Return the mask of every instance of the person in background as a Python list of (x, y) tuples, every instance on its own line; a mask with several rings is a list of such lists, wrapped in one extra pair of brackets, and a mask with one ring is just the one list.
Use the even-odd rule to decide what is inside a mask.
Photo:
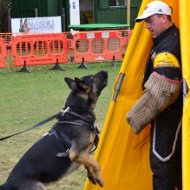
[(153, 45), (146, 65), (142, 87), (143, 86), (144, 93), (127, 114), (127, 121), (136, 134), (140, 133), (147, 124), (151, 123), (150, 135), (151, 139), (150, 152), (150, 164), (153, 175), (153, 190), (176, 190), (174, 189), (182, 190), (181, 163), (181, 123), (183, 103), (182, 90), (182, 78), (181, 63), (179, 30), (172, 21), (171, 14), (172, 16), (172, 10), (169, 5), (161, 1), (151, 1), (145, 8), (142, 14), (136, 18), (136, 23), (144, 21), (148, 30), (150, 31), (153, 41)]

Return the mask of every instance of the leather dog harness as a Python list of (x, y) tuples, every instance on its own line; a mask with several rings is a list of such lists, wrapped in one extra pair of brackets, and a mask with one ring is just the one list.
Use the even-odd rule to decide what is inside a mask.
[[(72, 109), (68, 107), (65, 109), (63, 109), (58, 113), (42, 121), (41, 121), (29, 128), (4, 137), (1, 137), (0, 140), (1, 141), (5, 140), (12, 137), (26, 132), (41, 126), (56, 118), (57, 118), (58, 115), (64, 116), (65, 113), (68, 113), (73, 115), (80, 119), (80, 123), (78, 119), (77, 122), (65, 121), (58, 121), (55, 125), (59, 123), (65, 123), (69, 124), (78, 125), (84, 126), (89, 128), (89, 130), (93, 131), (95, 134), (96, 135), (94, 143), (95, 147), (91, 152), (94, 152), (96, 150), (99, 140), (99, 131), (97, 127), (93, 124), (89, 124), (89, 123), (86, 119), (86, 118), (82, 116), (71, 110)], [(48, 135), (55, 135), (53, 136), (57, 139), (55, 140), (60, 140), (60, 138), (57, 133), (55, 129), (53, 129), (43, 136)], [(69, 137), (64, 136), (65, 141), (67, 145), (71, 144), (71, 141), (67, 138)], [(68, 153), (69, 149), (68, 148), (66, 152)], [(67, 155), (68, 157), (68, 154)]]
[[(87, 128), (91, 131), (95, 133), (94, 147), (95, 148), (91, 150), (91, 153), (95, 151), (97, 147), (99, 140), (99, 133), (100, 133), (98, 129), (94, 124), (95, 123), (89, 123), (89, 121), (84, 117), (71, 110), (72, 109), (68, 107), (64, 110), (61, 110), (60, 115), (61, 113), (61, 117), (62, 117), (66, 114), (64, 113), (68, 113), (72, 115), (77, 117), (78, 118), (73, 121), (68, 121), (64, 120), (58, 121), (55, 125), (55, 126), (61, 124), (66, 124), (77, 125), (82, 126)], [(58, 133), (56, 129), (53, 127), (46, 135), (54, 137), (58, 143), (59, 147), (64, 151), (56, 154), (57, 157), (67, 157), (69, 156), (69, 152), (71, 147), (71, 141), (66, 135)], [(64, 143), (64, 148), (63, 146)]]

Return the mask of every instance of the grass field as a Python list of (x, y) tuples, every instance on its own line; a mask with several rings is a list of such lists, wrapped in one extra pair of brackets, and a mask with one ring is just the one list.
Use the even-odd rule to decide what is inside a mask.
[[(64, 81), (64, 77), (80, 77), (89, 74), (93, 74), (101, 70), (107, 70), (109, 76), (108, 81), (108, 85), (102, 93), (97, 103), (95, 111), (97, 120), (96, 124), (101, 131), (103, 125), (114, 85), (115, 79), (119, 71), (121, 63), (116, 63), (116, 67), (112, 67), (111, 63), (94, 63), (88, 65), (88, 69), (79, 69), (77, 64), (70, 64), (64, 65), (65, 71), (58, 71), (48, 70), (52, 66), (30, 67), (31, 73), (25, 73), (17, 72), (19, 68), (0, 69), (0, 137), (31, 127), (34, 124), (58, 112), (64, 105), (66, 99), (70, 91), (65, 82)], [(0, 142), (0, 185), (4, 182), (13, 167), (26, 150), (46, 132), (50, 129), (54, 121), (53, 121), (37, 129), (9, 139)], [(49, 185), (48, 190), (82, 190), (86, 176), (86, 170), (81, 166), (79, 169), (55, 184)]]

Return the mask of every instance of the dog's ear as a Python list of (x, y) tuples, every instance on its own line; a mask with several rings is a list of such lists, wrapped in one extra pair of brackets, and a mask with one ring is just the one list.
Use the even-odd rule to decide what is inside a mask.
[(78, 88), (80, 90), (87, 93), (90, 91), (90, 87), (85, 83), (85, 81), (76, 77), (75, 76), (75, 81)]
[(71, 79), (72, 78), (65, 77), (64, 79), (70, 89), (74, 89), (72, 88), (76, 87), (76, 85), (75, 80)]

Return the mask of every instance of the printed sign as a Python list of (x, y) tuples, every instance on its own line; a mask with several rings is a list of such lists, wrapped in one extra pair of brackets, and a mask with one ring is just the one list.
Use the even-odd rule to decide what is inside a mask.
[(62, 32), (61, 21), (61, 17), (59, 16), (57, 17), (37, 17), (19, 18), (12, 18), (11, 21), (11, 27), (12, 33), (57, 33)]

